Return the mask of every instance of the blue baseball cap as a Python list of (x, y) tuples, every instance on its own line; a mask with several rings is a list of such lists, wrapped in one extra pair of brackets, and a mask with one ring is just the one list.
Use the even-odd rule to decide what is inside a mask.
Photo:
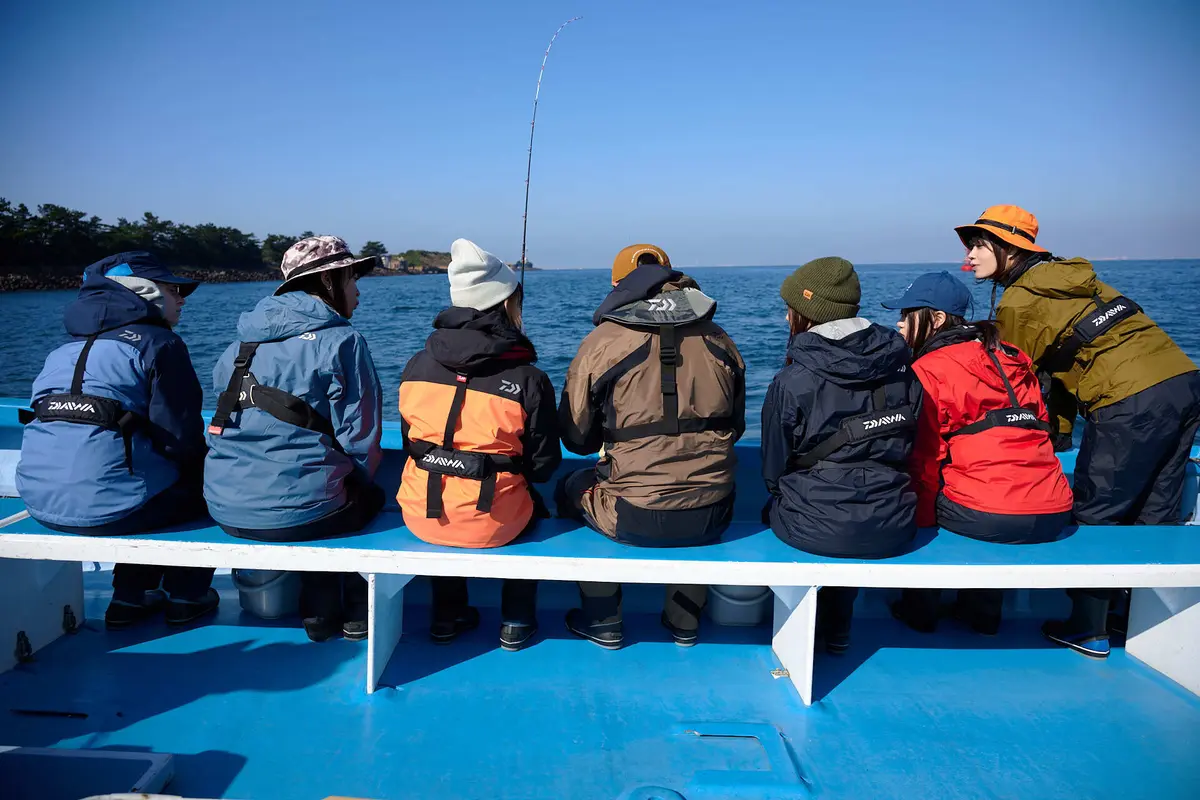
[(148, 251), (132, 251), (112, 255), (87, 267), (84, 272), (85, 283), (92, 276), (115, 277), (128, 276), (142, 278), (159, 283), (173, 284), (179, 287), (181, 295), (186, 297), (198, 287), (199, 281), (194, 280), (175, 275)]
[(900, 298), (882, 303), (883, 308), (895, 310), (926, 307), (960, 317), (966, 317), (972, 298), (969, 290), (963, 282), (947, 271), (923, 274), (911, 284)]

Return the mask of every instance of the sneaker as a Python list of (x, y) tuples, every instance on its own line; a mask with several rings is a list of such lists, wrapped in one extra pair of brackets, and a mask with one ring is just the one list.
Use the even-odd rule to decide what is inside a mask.
[(676, 645), (682, 647), (690, 647), (695, 645), (698, 639), (698, 629), (689, 630), (676, 627), (670, 623), (665, 612), (663, 612), (660, 618), (660, 622), (672, 635)]
[(343, 632), (343, 627), (339, 620), (329, 617), (316, 616), (303, 618), (303, 627), (309, 639), (314, 642), (323, 642), (335, 637)]
[(105, 613), (105, 625), (108, 630), (121, 630), (144, 621), (154, 616), (162, 610), (166, 600), (166, 594), (159, 590), (146, 591), (142, 603), (132, 603), (114, 598), (110, 603)]
[(181, 598), (169, 597), (165, 613), (166, 622), (170, 625), (182, 625), (190, 623), (215, 612), (218, 607), (220, 599), (218, 592), (214, 588), (209, 588), (204, 596), (195, 600)]
[(829, 655), (838, 656), (844, 655), (849, 648), (851, 640), (849, 633), (826, 633), (824, 637), (825, 649)]
[(1106, 659), (1110, 652), (1109, 638), (1107, 633), (1098, 633), (1090, 631), (1078, 632), (1070, 631), (1067, 626), (1067, 621), (1052, 620), (1045, 623), (1042, 627), (1043, 634), (1047, 639), (1056, 644), (1067, 647), (1086, 656), (1097, 659)]
[(534, 639), (538, 630), (538, 624), (506, 623), (501, 625), (500, 636), (500, 642), (502, 649), (512, 652), (520, 650)]
[(435, 619), (430, 626), (430, 638), (436, 644), (448, 644), (461, 634), (477, 628), (481, 619), (477, 608), (466, 606), (455, 617), (448, 619)]
[(345, 639), (349, 641), (362, 641), (368, 639), (368, 622), (363, 618), (362, 620), (349, 620), (344, 622), (342, 626), (342, 634)]
[(566, 616), (566, 626), (568, 631), (574, 635), (587, 640), (599, 646), (609, 650), (615, 650), (620, 649), (623, 643), (623, 633), (618, 625), (615, 630), (598, 630), (599, 626), (584, 625), (579, 619), (582, 615), (582, 609), (571, 609)]

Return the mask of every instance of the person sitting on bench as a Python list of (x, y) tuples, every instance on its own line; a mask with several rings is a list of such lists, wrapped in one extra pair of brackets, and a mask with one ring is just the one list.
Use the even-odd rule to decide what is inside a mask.
[[(652, 245), (632, 245), (616, 255), (612, 274), (613, 288), (593, 316), (594, 330), (585, 338), (569, 368), (559, 407), (564, 446), (576, 454), (592, 454), (604, 446), (597, 466), (566, 475), (555, 492), (559, 516), (578, 519), (608, 537), (625, 544), (649, 547), (691, 546), (716, 542), (732, 520), (734, 500), (735, 444), (745, 430), (745, 366), (735, 344), (713, 318), (717, 304), (688, 276), (671, 268), (666, 252)], [(566, 622), (569, 632), (612, 650), (623, 644), (620, 584), (583, 582), (579, 584), (582, 608), (570, 610)], [(670, 585), (661, 620), (679, 646), (695, 644), (708, 587)]]
[[(355, 258), (344, 240), (329, 235), (304, 238), (287, 250), (282, 260), (283, 284), (239, 319), (237, 338), (220, 357), (214, 370), (214, 388), (221, 393), (208, 432), (210, 449), (205, 467), (204, 490), (212, 516), (229, 535), (260, 541), (295, 542), (326, 538), (359, 531), (382, 509), (385, 493), (371, 481), (381, 461), (382, 393), (366, 340), (348, 322), (358, 305), (357, 279), (375, 267), (375, 257)], [(367, 638), (366, 582), (359, 574), (303, 572), (301, 603), (305, 631), (314, 642), (341, 634), (352, 641)]]
[[(52, 530), (95, 536), (137, 534), (206, 516), (200, 481), (205, 450), (201, 412), (203, 396), (187, 347), (173, 329), (197, 281), (177, 276), (147, 251), (119, 253), (88, 266), (78, 298), (65, 309), (64, 324), (72, 340), (51, 352), (33, 387), (33, 417), (24, 430), (15, 484), (32, 518)], [(114, 596), (105, 614), (106, 627), (120, 629), (149, 618), (164, 609), (168, 624), (185, 624), (215, 611), (220, 598), (210, 587), (213, 569), (117, 564), (113, 571)]]
[[(399, 402), (407, 460), (397, 498), (409, 530), (422, 541), (454, 547), (488, 548), (506, 545), (548, 514), (533, 484), (549, 480), (561, 461), (553, 385), (546, 374), (535, 366), (537, 352), (522, 331), (522, 287), (514, 271), (497, 257), (464, 238), (452, 242), (448, 274), (452, 306), (437, 315), (424, 349), (409, 360), (400, 379)], [(443, 645), (479, 624), (479, 612), (469, 605), (466, 577), (433, 577), (432, 641)], [(500, 641), (502, 648), (515, 652), (531, 642), (536, 633), (536, 581), (504, 580), (502, 588)]]

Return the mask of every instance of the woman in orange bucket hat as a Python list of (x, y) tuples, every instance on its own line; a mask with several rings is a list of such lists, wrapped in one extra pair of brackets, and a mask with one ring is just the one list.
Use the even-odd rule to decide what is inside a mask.
[[(1075, 418), (1081, 413), (1086, 423), (1075, 465), (1073, 515), (1078, 524), (1179, 524), (1185, 466), (1200, 423), (1200, 371), (1168, 335), (1132, 300), (1098, 279), (1091, 263), (1082, 258), (1058, 259), (1037, 242), (1039, 226), (1035, 215), (1015, 205), (998, 205), (986, 209), (975, 222), (955, 228), (968, 253), (963, 268), (973, 270), (977, 279), (994, 281), (993, 313), (1003, 339), (1021, 348), (1031, 358), (1041, 378), (1051, 422), (1057, 430), (1056, 449), (1070, 449)], [(1068, 620), (1046, 622), (1042, 631), (1052, 641), (1097, 659), (1108, 656), (1110, 590), (1072, 590), (1073, 610)], [(1121, 620), (1114, 615), (1112, 629), (1121, 629)], [(996, 290), (1004, 292), (996, 306)]]

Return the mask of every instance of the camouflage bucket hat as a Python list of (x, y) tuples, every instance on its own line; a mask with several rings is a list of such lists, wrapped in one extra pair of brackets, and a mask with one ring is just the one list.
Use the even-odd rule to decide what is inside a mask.
[(285, 253), (281, 265), (284, 281), (274, 293), (277, 295), (289, 290), (289, 285), (299, 278), (317, 273), (349, 267), (353, 268), (357, 277), (367, 274), (377, 266), (377, 258), (373, 256), (362, 258), (355, 258), (347, 243), (339, 237), (324, 235), (305, 238), (292, 245)]

